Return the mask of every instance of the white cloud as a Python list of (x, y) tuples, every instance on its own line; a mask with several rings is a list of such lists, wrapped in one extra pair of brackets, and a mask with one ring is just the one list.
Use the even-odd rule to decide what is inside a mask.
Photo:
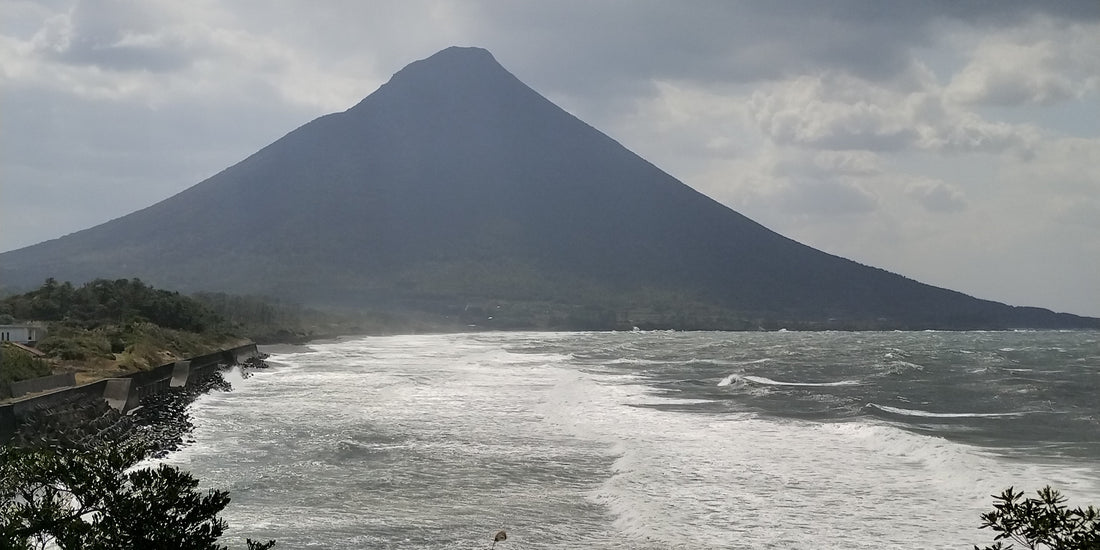
[(1038, 138), (1038, 133), (1031, 125), (989, 121), (975, 113), (944, 101), (941, 88), (933, 82), (924, 81), (910, 91), (845, 75), (831, 74), (811, 77), (805, 76), (773, 84), (753, 93), (750, 105), (761, 132), (776, 143), (818, 149), (880, 151), (926, 150), (949, 153), (970, 152), (998, 153), (1008, 151), (1026, 155)]
[(623, 140), (624, 145), (652, 161), (661, 158), (679, 158), (676, 162), (662, 164), (662, 168), (673, 173), (682, 173), (708, 159), (739, 156), (755, 144), (755, 138), (739, 135), (741, 130), (749, 121), (748, 110), (736, 95), (700, 86), (696, 82), (652, 81), (650, 95), (620, 106), (621, 113), (603, 113), (604, 124), (581, 115), (613, 136)]
[(1042, 19), (1020, 28), (990, 36), (981, 41), (970, 56), (970, 62), (952, 77), (947, 89), (947, 97), (952, 101), (965, 104), (979, 104), (1001, 106), (1014, 106), (1028, 103), (1045, 105), (1082, 97), (1096, 92), (1100, 83), (1100, 56), (1096, 55), (1100, 48), (1100, 23), (1064, 23)]
[(689, 180), (710, 195), (776, 230), (786, 231), (809, 220), (834, 219), (851, 219), (870, 215), (880, 208), (886, 196), (877, 188), (878, 160), (874, 154), (862, 152), (810, 152), (798, 149), (766, 145), (746, 157), (713, 164), (710, 171)]
[(753, 94), (750, 103), (755, 118), (762, 132), (771, 139), (779, 143), (826, 149), (887, 150), (904, 148), (916, 140), (917, 135), (907, 114), (896, 109), (899, 98), (890, 92), (859, 79), (842, 75), (805, 76), (782, 82)]

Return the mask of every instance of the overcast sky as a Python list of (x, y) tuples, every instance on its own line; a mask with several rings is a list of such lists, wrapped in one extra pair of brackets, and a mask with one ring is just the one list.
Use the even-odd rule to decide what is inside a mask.
[(983, 298), (1100, 317), (1100, 1), (682, 1), (278, 1), (0, 1), (0, 252), (75, 232), (155, 203), (207, 178), (319, 115), (347, 109), (405, 65), (451, 45), (486, 47), (511, 72), (544, 95), (687, 184), (778, 232), (825, 251)]

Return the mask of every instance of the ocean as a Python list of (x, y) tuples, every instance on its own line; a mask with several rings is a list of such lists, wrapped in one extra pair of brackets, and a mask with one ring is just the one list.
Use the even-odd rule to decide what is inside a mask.
[(247, 378), (231, 375), (234, 392), (205, 394), (192, 407), (195, 442), (164, 459), (194, 473), (204, 485), (230, 491), (228, 540), (278, 538), (278, 548), (488, 549), (497, 530), (508, 532), (501, 549), (813, 548), (817, 549), (962, 548), (991, 543), (993, 532), (978, 530), (981, 513), (992, 509), (992, 495), (1010, 486), (1030, 492), (1049, 484), (1067, 494), (1071, 505), (1100, 504), (1100, 332), (697, 333), (622, 332), (618, 333), (484, 333), (353, 338), (279, 350), (269, 360), (273, 367)]

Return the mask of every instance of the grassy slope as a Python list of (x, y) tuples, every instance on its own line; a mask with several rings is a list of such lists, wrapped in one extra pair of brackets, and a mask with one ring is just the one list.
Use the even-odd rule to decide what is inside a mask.
[(50, 355), (49, 361), (54, 372), (75, 372), (79, 384), (107, 377), (149, 369), (177, 360), (244, 344), (248, 339), (233, 335), (220, 333), (204, 334), (167, 328), (148, 322), (135, 322), (122, 325), (101, 325), (90, 329), (60, 324), (51, 324), (49, 336), (40, 343), (39, 347)]
[[(0, 300), (0, 315), (23, 322), (34, 322), (46, 325), (47, 335), (37, 346), (46, 353), (45, 366), (54, 373), (76, 372), (78, 383), (151, 368), (180, 359), (239, 345), (248, 341), (232, 324), (193, 298), (176, 293), (153, 288), (136, 279), (96, 280), (79, 287), (50, 279), (38, 289)], [(34, 368), (6, 368), (3, 377), (13, 381), (43, 375), (42, 362), (32, 362)]]

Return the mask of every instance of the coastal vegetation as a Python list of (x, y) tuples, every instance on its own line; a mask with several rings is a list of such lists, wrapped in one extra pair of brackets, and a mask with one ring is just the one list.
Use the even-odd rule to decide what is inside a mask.
[[(227, 550), (219, 542), (228, 524), (218, 516), (231, 500), (225, 490), (198, 490), (199, 481), (189, 473), (165, 464), (141, 467), (140, 461), (159, 452), (169, 440), (141, 436), (150, 426), (130, 425), (131, 417), (120, 417), (114, 413), (113, 424), (89, 437), (89, 430), (58, 422), (57, 418), (43, 418), (26, 429), (30, 435), (0, 448), (0, 548), (18, 550), (37, 548), (79, 549), (166, 548), (197, 550)], [(248, 550), (268, 550), (275, 542), (245, 541)], [(178, 425), (186, 416), (170, 415)], [(125, 428), (112, 430), (121, 423)]]
[(77, 288), (69, 282), (60, 283), (49, 277), (38, 289), (19, 295), (9, 297), (0, 302), (0, 313), (6, 313), (18, 319), (65, 323), (75, 326), (91, 329), (110, 324), (119, 325), (140, 320), (147, 321), (166, 328), (198, 333), (219, 330), (225, 322), (213, 312), (196, 301), (178, 293), (154, 288), (137, 279), (93, 280)]
[(51, 371), (49, 363), (7, 343), (2, 343), (0, 350), (0, 386), (16, 381), (49, 375)]
[(151, 368), (180, 358), (202, 354), (244, 343), (247, 339), (230, 323), (197, 300), (177, 293), (154, 288), (137, 279), (94, 280), (79, 287), (50, 278), (36, 290), (0, 300), (0, 314), (14, 320), (35, 324), (45, 329), (45, 335), (35, 345), (45, 356), (35, 359), (22, 350), (6, 350), (0, 382), (9, 382), (57, 372), (76, 372), (78, 382)]
[[(1037, 491), (1037, 497), (1023, 498), (1025, 493), (1015, 491), (1011, 487), (995, 498), (994, 510), (982, 515), (982, 528), (996, 532), (994, 545), (979, 549), (976, 545), (974, 550), (1006, 550), (1014, 548), (1014, 542), (1028, 549), (1071, 550), (1100, 550), (1100, 510), (1092, 506), (1071, 508), (1065, 504), (1067, 499), (1058, 491), (1047, 486)], [(1004, 546), (1005, 541), (1009, 541), (1008, 546)]]
[(30, 323), (44, 329), (45, 336), (35, 343), (41, 357), (11, 344), (4, 345), (0, 367), (0, 385), (59, 372), (74, 372), (79, 382), (152, 368), (181, 358), (195, 356), (247, 343), (303, 342), (317, 337), (356, 331), (355, 319), (337, 318), (276, 300), (208, 293), (191, 296), (152, 287), (138, 279), (94, 280), (79, 286), (49, 278), (36, 290), (0, 299), (0, 319), (5, 323)]
[[(188, 472), (167, 465), (144, 462), (161, 458), (188, 442), (193, 426), (188, 408), (200, 396), (211, 391), (232, 391), (221, 369), (192, 372), (186, 385), (162, 388), (142, 395), (137, 406), (123, 413), (102, 399), (81, 394), (62, 394), (47, 404), (26, 410), (15, 418), (15, 431), (0, 441), (0, 549), (53, 549), (173, 548), (201, 550), (229, 550), (219, 542), (228, 524), (218, 516), (231, 500), (225, 490), (199, 490), (200, 481)], [(255, 369), (267, 367), (260, 356), (241, 364), (241, 376), (248, 377)], [(247, 540), (244, 546), (251, 550), (268, 550), (275, 543)]]
[(191, 295), (155, 288), (138, 279), (96, 279), (79, 286), (49, 278), (40, 287), (25, 293), (0, 297), (0, 324), (29, 323), (44, 329), (45, 336), (35, 343), (41, 357), (9, 344), (4, 346), (0, 374), (0, 385), (53, 373), (74, 372), (78, 383), (156, 367), (182, 358), (200, 355), (250, 342), (262, 344), (301, 343), (316, 339), (351, 334), (410, 332), (457, 329), (462, 319), (456, 317), (448, 324), (383, 313), (310, 309), (285, 299), (206, 292)]

